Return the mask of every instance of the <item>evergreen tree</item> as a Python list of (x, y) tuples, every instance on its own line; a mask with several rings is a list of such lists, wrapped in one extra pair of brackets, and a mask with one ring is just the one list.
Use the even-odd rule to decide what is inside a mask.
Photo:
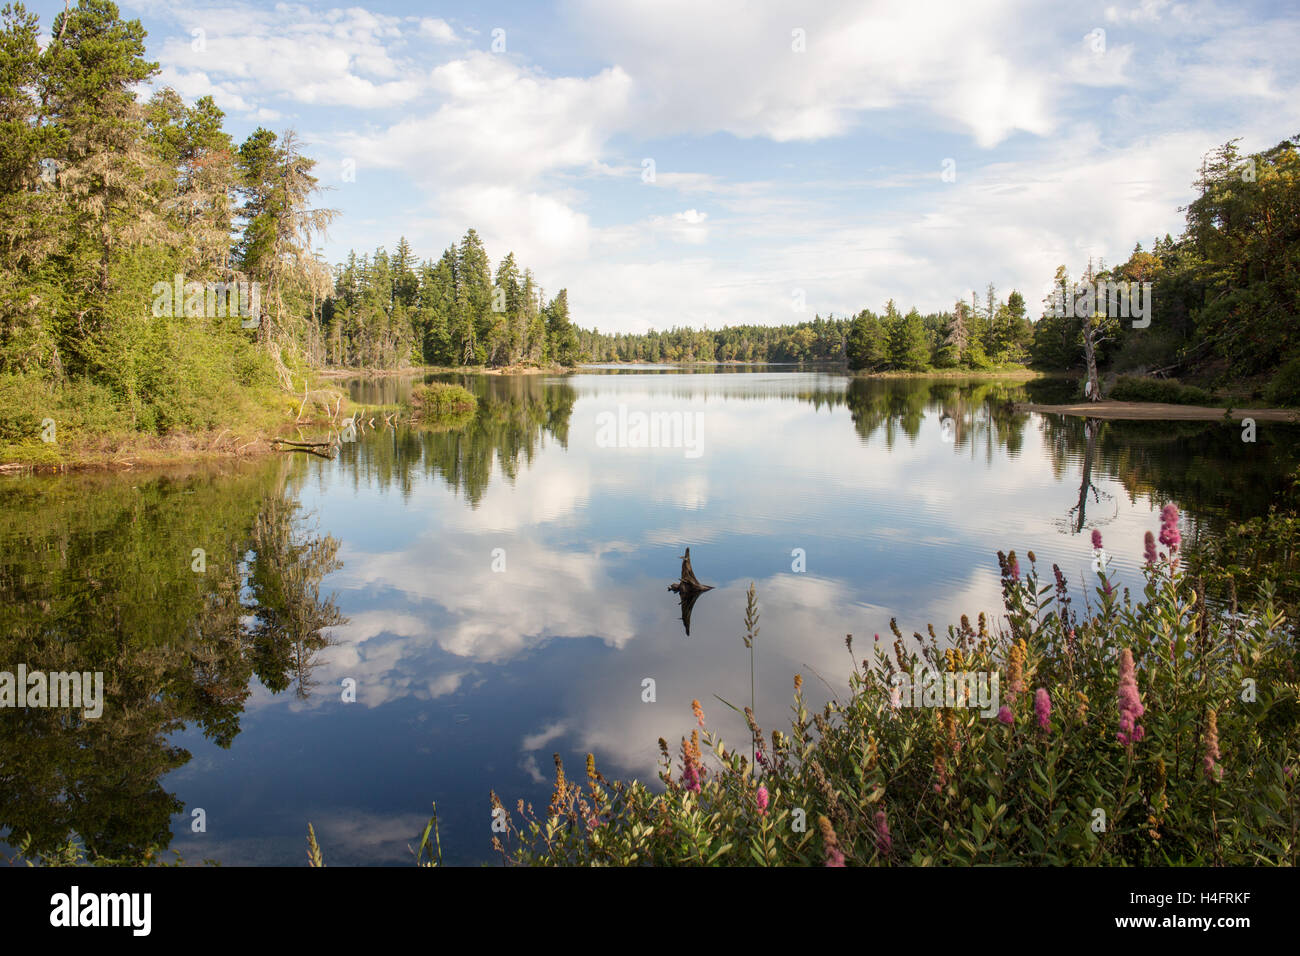
[(890, 362), (895, 368), (916, 371), (927, 369), (930, 355), (930, 350), (926, 339), (924, 326), (919, 313), (914, 307), (905, 317), (894, 322), (889, 343)]
[(567, 299), (567, 290), (562, 288), (555, 298), (546, 308), (547, 342), (548, 353), (556, 363), (567, 366), (573, 366), (578, 360), (577, 340), (575, 331), (570, 321)]
[(869, 310), (864, 309), (853, 319), (847, 337), (848, 364), (851, 369), (875, 370), (883, 366), (888, 360), (888, 347), (885, 332), (879, 319)]

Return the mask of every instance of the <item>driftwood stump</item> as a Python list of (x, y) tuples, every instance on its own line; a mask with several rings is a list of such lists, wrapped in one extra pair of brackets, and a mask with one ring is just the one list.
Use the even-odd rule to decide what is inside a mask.
[(689, 547), (682, 557), (681, 577), (679, 581), (669, 585), (668, 589), (680, 595), (681, 615), (686, 635), (689, 636), (691, 613), (696, 601), (702, 593), (713, 589), (713, 586), (702, 585), (694, 573), (691, 565)]
[(669, 585), (668, 589), (676, 593), (695, 592), (701, 592), (713, 589), (713, 586), (702, 585), (695, 575), (692, 568), (689, 548), (687, 548), (682, 558), (681, 576), (679, 581)]

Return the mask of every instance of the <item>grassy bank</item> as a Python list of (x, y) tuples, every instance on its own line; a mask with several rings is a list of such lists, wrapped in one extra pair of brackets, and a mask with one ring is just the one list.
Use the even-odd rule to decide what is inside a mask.
[(160, 464), (209, 457), (252, 454), (265, 450), (263, 439), (293, 419), (302, 399), (284, 391), (254, 364), (252, 371), (225, 366), (199, 370), (192, 365), (180, 369), (174, 381), (126, 393), (86, 378), (56, 383), (36, 374), (0, 376), (0, 465), (59, 469), (138, 464)]

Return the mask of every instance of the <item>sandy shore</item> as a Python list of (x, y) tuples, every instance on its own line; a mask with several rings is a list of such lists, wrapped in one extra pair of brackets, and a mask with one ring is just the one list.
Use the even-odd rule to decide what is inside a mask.
[(1230, 410), (1212, 407), (1155, 403), (1109, 401), (1087, 402), (1059, 405), (1048, 405), (1029, 403), (1017, 403), (1014, 410), (1056, 414), (1063, 414), (1102, 419), (1160, 421), (1209, 421), (1222, 420), (1227, 416), (1234, 420), (1249, 418), (1259, 421), (1291, 422), (1300, 423), (1300, 410), (1265, 408), (1234, 408)]

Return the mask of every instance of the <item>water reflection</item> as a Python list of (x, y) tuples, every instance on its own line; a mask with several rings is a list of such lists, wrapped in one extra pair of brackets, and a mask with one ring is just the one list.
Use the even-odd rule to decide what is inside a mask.
[[(657, 738), (690, 731), (690, 700), (749, 699), (748, 658), (740, 639), (747, 586), (756, 581), (763, 628), (755, 649), (758, 721), (770, 730), (785, 719), (790, 676), (805, 673), (812, 696), (845, 689), (847, 633), (862, 647), (896, 615), (905, 633), (998, 606), (997, 548), (1035, 549), (1078, 581), (1088, 579), (1092, 548), (1074, 536), (1101, 525), (1121, 584), (1139, 581), (1142, 536), (1163, 501), (1177, 500), (1196, 528), (1265, 512), (1296, 464), (1296, 430), (1262, 425), (1256, 445), (1243, 445), (1237, 427), (1210, 423), (1095, 422), (1015, 412), (1027, 387), (1003, 381), (853, 380), (829, 373), (756, 370), (686, 374), (595, 370), (572, 376), (454, 376), (480, 399), (472, 422), (444, 432), (378, 427), (328, 461), (299, 457), (161, 475), (10, 479), (0, 486), (0, 663), (106, 672), (108, 708), (97, 722), (54, 711), (0, 711), (0, 824), (50, 849), (74, 831), (99, 853), (130, 856), (169, 842), (191, 859), (296, 864), (309, 817), (334, 863), (401, 862), (437, 799), (448, 859), (469, 863), (487, 858), (486, 791), (544, 800), (551, 751), (654, 779)], [(682, 447), (597, 443), (599, 415), (622, 408), (656, 415), (701, 414), (703, 454), (692, 459)], [(665, 569), (675, 568), (688, 545), (715, 591), (689, 608), (664, 598)], [(349, 384), (357, 400), (397, 402), (410, 379)], [(743, 741), (739, 719), (717, 705), (709, 721)], [(193, 833), (187, 811), (205, 807), (209, 831)], [(206, 549), (206, 573), (191, 571), (193, 548)], [(657, 702), (642, 700), (644, 678), (656, 680)], [(356, 681), (356, 703), (338, 693), (345, 680)]]
[(104, 672), (106, 702), (102, 716), (88, 720), (78, 710), (34, 709), (0, 711), (0, 828), (19, 837), (30, 834), (32, 853), (51, 852), (76, 833), (91, 854), (136, 860), (171, 843), (170, 818), (184, 806), (159, 780), (191, 758), (168, 738), (190, 725), (220, 748), (232, 747), (253, 679), (276, 693), (292, 686), (305, 698), (317, 653), (328, 643), (321, 631), (346, 621), (319, 589), (320, 579), (336, 567), (337, 540), (295, 533), (298, 506), (288, 488), (286, 462), (272, 461), (256, 467), (179, 472), (153, 477), (103, 475), (20, 479), (0, 486), (0, 542), (0, 661), (11, 673), (20, 662), (30, 670)]

